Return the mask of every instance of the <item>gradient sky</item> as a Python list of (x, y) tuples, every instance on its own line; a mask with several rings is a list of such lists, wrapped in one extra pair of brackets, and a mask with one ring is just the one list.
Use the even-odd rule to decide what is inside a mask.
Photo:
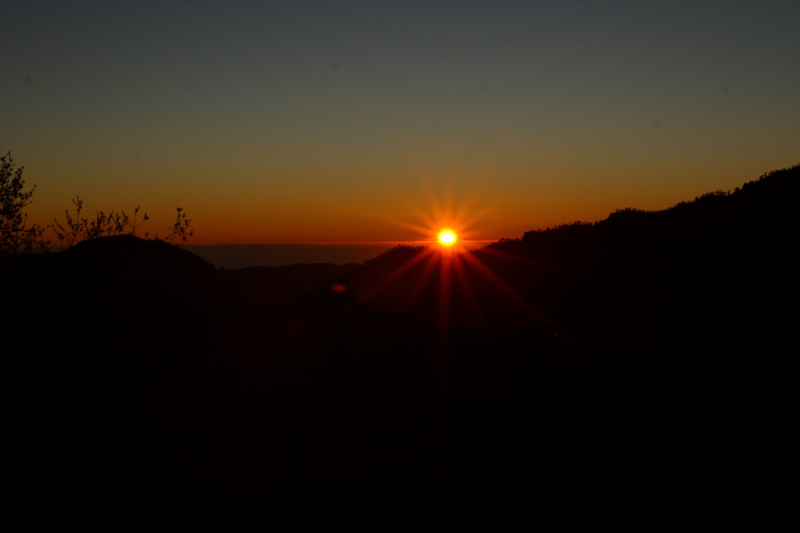
[(88, 211), (141, 208), (152, 216), (145, 229), (164, 234), (178, 205), (186, 209), (196, 232), (192, 244), (393, 241), (424, 239), (409, 225), (428, 226), (455, 212), (471, 218), (472, 238), (518, 237), (527, 230), (574, 220), (601, 220), (617, 208), (663, 209), (711, 190), (730, 190), (768, 171), (800, 163), (800, 1), (701, 1), (377, 2), (44, 2), (2, 1), (0, 101), (0, 147), (24, 167), (27, 185), (38, 185), (29, 216), (42, 224), (59, 215), (80, 194)]

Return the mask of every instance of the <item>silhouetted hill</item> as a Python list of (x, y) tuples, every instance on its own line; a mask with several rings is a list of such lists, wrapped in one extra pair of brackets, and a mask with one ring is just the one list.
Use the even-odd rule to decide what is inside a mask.
[(126, 235), (87, 240), (61, 253), (9, 257), (2, 263), (3, 279), (2, 296), (18, 303), (10, 337), (21, 342), (17, 347), (24, 355), (11, 364), (23, 362), (30, 370), (32, 361), (39, 360), (44, 368), (73, 376), (99, 372), (104, 367), (118, 379), (143, 378), (142, 372), (150, 372), (150, 379), (160, 379), (159, 372), (152, 373), (151, 365), (173, 367), (172, 372), (183, 372), (174, 367), (192, 366), (196, 360), (197, 336), (194, 327), (207, 311), (216, 269), (197, 256), (162, 241), (149, 241)]
[(122, 500), (147, 517), (153, 501), (202, 501), (204, 511), (219, 510), (226, 520), (260, 512), (259, 523), (287, 516), (296, 522), (394, 524), (406, 530), (423, 523), (439, 529), (510, 528), (533, 513), (541, 523), (587, 519), (595, 530), (652, 522), (674, 529), (709, 528), (790, 529), (799, 468), (791, 429), (798, 415), (797, 221), (794, 213), (800, 187), (800, 166), (767, 175), (729, 194), (716, 192), (656, 213), (621, 209), (602, 221), (533, 232), (464, 255), (433, 248), (397, 247), (361, 265), (300, 265), (217, 270), (195, 255), (162, 242), (120, 236), (87, 241), (63, 253), (7, 257), (0, 259), (0, 294), (11, 313), (2, 324), (5, 421), (15, 463), (5, 467), (4, 476), (24, 496), (49, 505), (81, 492), (119, 512)]
[(521, 240), (500, 242), (488, 247), (562, 269), (571, 275), (571, 285), (548, 310), (553, 319), (564, 322), (564, 327), (588, 349), (601, 350), (627, 370), (634, 366), (650, 367), (654, 370), (678, 366), (683, 372), (688, 366), (706, 373), (713, 368), (752, 377), (761, 371), (755, 367), (780, 365), (786, 371), (796, 372), (797, 366), (780, 345), (795, 347), (796, 338), (790, 333), (798, 316), (792, 302), (798, 297), (795, 268), (799, 253), (796, 235), (800, 225), (794, 213), (800, 193), (800, 166), (771, 173), (730, 193), (710, 193), (660, 212), (646, 212), (633, 209), (618, 210), (605, 220), (591, 224), (574, 223), (550, 230), (527, 232)]
[[(541, 260), (553, 265), (576, 269), (590, 262), (615, 254), (623, 254), (622, 260), (643, 251), (659, 250), (666, 255), (678, 253), (702, 253), (725, 246), (733, 253), (736, 246), (749, 257), (752, 245), (765, 250), (787, 238), (797, 225), (794, 213), (800, 188), (800, 165), (791, 168), (772, 172), (727, 193), (720, 191), (709, 193), (662, 211), (649, 212), (630, 208), (618, 210), (603, 221), (592, 223), (575, 222), (550, 229), (526, 232), (521, 240), (503, 240), (489, 247)], [(783, 245), (792, 244), (784, 240)]]

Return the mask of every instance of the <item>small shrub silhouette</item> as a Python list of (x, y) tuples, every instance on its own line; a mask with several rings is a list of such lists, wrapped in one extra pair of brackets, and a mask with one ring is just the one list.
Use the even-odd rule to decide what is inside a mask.
[[(137, 237), (137, 229), (150, 219), (146, 212), (141, 220), (137, 217), (141, 206), (136, 206), (131, 217), (123, 211), (106, 214), (102, 211), (97, 212), (94, 221), (81, 216), (83, 209), (83, 202), (77, 195), (73, 202), (75, 213), (74, 217), (65, 209), (65, 215), (66, 221), (64, 225), (55, 218), (53, 227), (61, 249), (68, 249), (82, 241), (96, 238), (128, 234)], [(167, 229), (171, 232), (163, 238), (152, 236), (156, 240), (161, 240), (180, 247), (189, 237), (193, 236), (193, 231), (188, 229), (192, 220), (187, 218), (183, 208), (178, 207), (176, 219), (173, 225)], [(148, 237), (150, 233), (145, 233), (144, 238)]]
[(61, 249), (69, 248), (81, 241), (99, 237), (119, 235), (126, 232), (136, 237), (137, 228), (150, 219), (146, 213), (141, 221), (138, 220), (139, 205), (134, 210), (132, 220), (124, 211), (118, 212), (112, 211), (107, 215), (102, 211), (97, 212), (95, 219), (91, 222), (86, 218), (82, 218), (83, 202), (77, 195), (73, 202), (76, 211), (74, 219), (70, 214), (69, 210), (65, 210), (66, 227), (55, 218), (53, 227)]
[(180, 246), (188, 239), (186, 238), (193, 236), (193, 231), (188, 229), (192, 219), (186, 219), (186, 213), (184, 213), (182, 208), (178, 207), (176, 221), (170, 229), (172, 232), (162, 239), (161, 240)]

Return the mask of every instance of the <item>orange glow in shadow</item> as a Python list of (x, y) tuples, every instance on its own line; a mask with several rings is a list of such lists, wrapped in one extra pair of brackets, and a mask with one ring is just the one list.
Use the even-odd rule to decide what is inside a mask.
[[(438, 302), (439, 358), (438, 363), (440, 378), (445, 380), (451, 323), (457, 317), (467, 317), (479, 325), (486, 325), (488, 320), (473, 282), (481, 278), (489, 282), (495, 291), (504, 294), (519, 305), (526, 315), (536, 320), (544, 319), (541, 312), (478, 258), (471, 250), (482, 246), (487, 242), (476, 240), (484, 238), (487, 233), (494, 233), (493, 229), (485, 226), (481, 227), (480, 220), (496, 211), (496, 206), (476, 205), (474, 201), (465, 200), (461, 205), (455, 205), (452, 193), (439, 198), (426, 186), (428, 205), (426, 209), (403, 198), (397, 199), (406, 204), (406, 213), (417, 219), (416, 221), (393, 218), (382, 213), (361, 213), (420, 235), (418, 240), (414, 243), (428, 247), (409, 259), (362, 292), (357, 291), (358, 301), (351, 303), (341, 316), (351, 313), (357, 306), (379, 301), (379, 295), (397, 282), (407, 273), (419, 265), (418, 274), (404, 301), (417, 302), (425, 293), (425, 287), (430, 285), (437, 270), (439, 279)], [(489, 254), (502, 252), (486, 248), (483, 253)]]
[(363, 301), (367, 301), (376, 295), (385, 288), (398, 279), (406, 272), (422, 261), (431, 256), (435, 251), (431, 248), (427, 248), (394, 272), (375, 286), (367, 293), (362, 296)]

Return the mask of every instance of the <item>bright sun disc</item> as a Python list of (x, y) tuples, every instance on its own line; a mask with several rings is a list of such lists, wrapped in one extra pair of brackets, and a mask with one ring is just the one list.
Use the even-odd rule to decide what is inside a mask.
[(450, 246), (454, 244), (456, 240), (456, 236), (453, 232), (448, 230), (443, 230), (439, 235), (439, 239), (440, 243), (446, 246)]

